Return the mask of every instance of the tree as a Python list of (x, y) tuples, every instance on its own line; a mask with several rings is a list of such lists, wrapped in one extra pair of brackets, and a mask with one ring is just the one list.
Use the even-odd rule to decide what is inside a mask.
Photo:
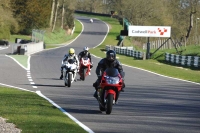
[(0, 39), (9, 39), (10, 37), (10, 33), (16, 33), (18, 30), (18, 25), (17, 21), (13, 18), (11, 5), (10, 4), (10, 0), (1, 0), (0, 11), (2, 13), (0, 17)]
[(50, 4), (49, 0), (44, 0), (40, 1), (36, 0), (10, 0), (12, 1), (12, 5), (14, 16), (17, 18), (21, 28), (21, 32), (26, 34), (30, 34), (31, 30), (35, 28), (39, 29), (40, 28), (45, 28), (49, 26), (49, 21), (51, 10), (51, 2)]
[(52, 27), (53, 18), (55, 5), (55, 0), (52, 0), (52, 6), (51, 13), (50, 22), (49, 26)]
[(57, 15), (59, 5), (59, 1), (57, 1), (56, 12), (55, 13), (54, 22), (52, 30), (53, 33), (54, 30), (56, 25)]
[(63, 0), (62, 7), (62, 17), (61, 24), (61, 28), (63, 28), (64, 22), (65, 7), (64, 4), (65, 4), (65, 0)]

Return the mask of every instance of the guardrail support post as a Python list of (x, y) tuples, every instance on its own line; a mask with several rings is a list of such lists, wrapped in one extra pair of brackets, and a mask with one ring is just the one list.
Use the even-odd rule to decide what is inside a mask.
[(147, 42), (147, 46), (146, 55), (146, 59), (150, 59), (150, 45), (149, 38), (148, 36)]

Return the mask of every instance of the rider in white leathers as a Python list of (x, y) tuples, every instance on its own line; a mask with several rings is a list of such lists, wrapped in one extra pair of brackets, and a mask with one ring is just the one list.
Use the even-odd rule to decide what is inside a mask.
[(79, 70), (79, 62), (78, 57), (75, 53), (75, 50), (72, 48), (69, 49), (69, 54), (67, 54), (65, 55), (63, 61), (62, 59), (61, 73), (60, 79), (63, 79), (63, 64), (64, 62), (69, 60), (70, 59), (74, 59), (77, 65), (77, 70)]

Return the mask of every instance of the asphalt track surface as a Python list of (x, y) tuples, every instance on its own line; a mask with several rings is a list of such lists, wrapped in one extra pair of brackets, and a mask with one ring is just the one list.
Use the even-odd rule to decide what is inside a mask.
[[(92, 69), (91, 76), (86, 77), (86, 81), (79, 81), (72, 83), (72, 87), (64, 87), (64, 83), (63, 80), (59, 80), (61, 61), (63, 57), (67, 52), (70, 47), (76, 48), (75, 49), (78, 54), (85, 45), (91, 48), (100, 44), (105, 37), (108, 29), (107, 25), (103, 22), (95, 19), (93, 24), (89, 23), (89, 18), (78, 17), (84, 26), (84, 29), (82, 33), (74, 42), (64, 47), (41, 52), (31, 55), (30, 64), (30, 72), (28, 71), (29, 76), (31, 76), (34, 83), (33, 86), (27, 78), (27, 71), (21, 67), (9, 57), (4, 56), (5, 53), (9, 53), (10, 49), (6, 49), (0, 50), (0, 83), (6, 84), (27, 89), (31, 91), (35, 91), (39, 90), (47, 97), (53, 101), (93, 131), (97, 133), (200, 133), (200, 85), (194, 83), (171, 78), (160, 75), (139, 69), (123, 65), (124, 70), (126, 74), (125, 79), (126, 87), (124, 92), (120, 94), (119, 103), (113, 106), (112, 114), (106, 116), (105, 112), (100, 112), (99, 110), (97, 101), (93, 97), (94, 88), (92, 87), (92, 83), (96, 80), (95, 69), (100, 59), (93, 56), (92, 60), (94, 64), (94, 69)], [(76, 79), (79, 79), (78, 74)]]

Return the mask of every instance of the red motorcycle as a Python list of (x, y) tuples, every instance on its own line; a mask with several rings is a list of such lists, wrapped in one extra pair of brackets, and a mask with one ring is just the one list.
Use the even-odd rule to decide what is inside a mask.
[(80, 66), (79, 71), (80, 79), (84, 81), (86, 76), (88, 76), (90, 72), (90, 67), (91, 63), (89, 58), (87, 57), (82, 57), (80, 61)]
[(106, 114), (110, 114), (112, 110), (113, 105), (117, 102), (119, 95), (119, 94), (121, 90), (123, 85), (123, 81), (121, 76), (117, 69), (115, 68), (107, 68), (103, 73), (101, 80), (100, 86), (98, 88), (97, 96), (98, 94), (97, 100), (99, 103), (99, 107), (100, 111), (106, 111)]

